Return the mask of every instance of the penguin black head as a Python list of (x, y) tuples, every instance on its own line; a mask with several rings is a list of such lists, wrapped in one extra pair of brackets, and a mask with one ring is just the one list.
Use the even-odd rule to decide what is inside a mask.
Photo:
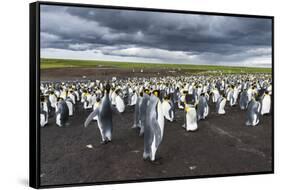
[(266, 89), (265, 94), (268, 95), (269, 93), (268, 89), (267, 91)]
[(100, 96), (99, 98), (98, 96), (96, 99), (96, 102), (100, 102), (101, 100)]
[(159, 97), (160, 93), (160, 91), (159, 90), (155, 90), (152, 92), (155, 96)]
[(150, 93), (149, 89), (145, 89), (144, 92), (148, 95), (150, 95)]
[(60, 97), (58, 97), (57, 100), (57, 102), (64, 100)]
[(108, 82), (105, 87), (106, 92), (109, 93), (110, 91), (111, 86), (110, 85)]

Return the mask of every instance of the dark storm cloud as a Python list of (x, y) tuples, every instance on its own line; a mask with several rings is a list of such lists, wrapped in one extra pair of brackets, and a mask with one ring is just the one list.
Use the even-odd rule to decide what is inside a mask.
[(64, 7), (53, 7), (43, 6), (41, 14), (41, 32), (42, 48), (51, 48), (66, 49), (78, 51), (89, 50), (93, 49), (102, 51), (106, 55), (110, 54), (124, 56), (142, 56), (136, 53), (126, 55), (126, 51), (118, 51), (112, 52), (104, 47), (113, 46), (115, 50), (136, 47), (146, 49), (157, 49), (175, 52), (185, 52), (191, 55), (195, 55), (204, 59), (208, 56), (215, 61), (218, 59), (227, 60), (245, 60), (252, 56), (271, 56), (271, 51), (265, 50), (271, 48), (271, 20), (267, 19), (199, 15), (147, 12), (116, 10), (86, 8)]

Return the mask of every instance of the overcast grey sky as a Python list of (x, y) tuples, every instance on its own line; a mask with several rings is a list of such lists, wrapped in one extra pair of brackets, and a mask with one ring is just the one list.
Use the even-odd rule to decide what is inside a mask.
[(41, 31), (40, 35), (41, 43), (41, 57), (50, 58), (79, 59), (85, 59), (121, 61), (172, 63), (203, 64), (221, 65), (271, 67), (271, 19), (202, 15), (170, 13), (147, 12), (120, 10), (57, 6), (41, 5)]

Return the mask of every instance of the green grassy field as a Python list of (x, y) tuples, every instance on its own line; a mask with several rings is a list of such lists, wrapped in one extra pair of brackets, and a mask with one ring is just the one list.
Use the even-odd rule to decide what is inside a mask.
[(124, 62), (103, 61), (95, 60), (77, 60), (57, 59), (53, 59), (41, 58), (41, 69), (60, 68), (67, 68), (72, 67), (83, 68), (92, 68), (99, 67), (109, 68), (132, 69), (169, 69), (178, 69), (197, 72), (195, 71), (197, 70), (201, 72), (207, 71), (205, 72), (213, 72), (232, 73), (271, 73), (273, 69), (269, 68), (263, 68), (245, 67), (241, 67), (219, 66), (202, 65), (180, 64), (172, 64), (146, 63)]

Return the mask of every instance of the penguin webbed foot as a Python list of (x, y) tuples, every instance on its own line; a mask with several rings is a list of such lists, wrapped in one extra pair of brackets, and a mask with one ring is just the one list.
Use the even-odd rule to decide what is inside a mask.
[(111, 142), (111, 140), (107, 139), (102, 141), (101, 140), (100, 144), (104, 145)]

